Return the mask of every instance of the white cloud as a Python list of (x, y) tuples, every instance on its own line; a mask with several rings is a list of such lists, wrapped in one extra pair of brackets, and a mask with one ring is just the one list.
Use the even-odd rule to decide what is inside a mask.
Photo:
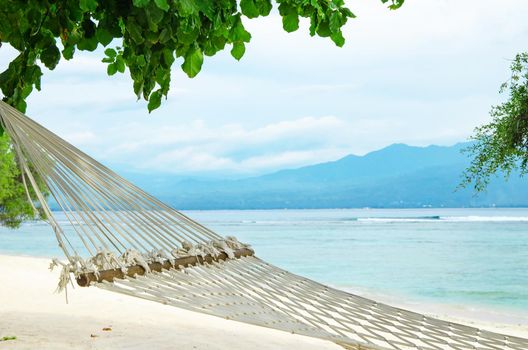
[(223, 170), (232, 170), (237, 164), (227, 157), (216, 156), (210, 152), (202, 151), (193, 147), (184, 147), (162, 153), (156, 156), (151, 160), (147, 161), (142, 167), (150, 169), (155, 169), (167, 172), (179, 173), (184, 171), (189, 172), (201, 172)]
[(324, 149), (309, 150), (287, 151), (269, 155), (251, 157), (237, 164), (237, 169), (240, 168), (246, 169), (253, 172), (258, 171), (260, 172), (274, 170), (284, 168), (293, 168), (316, 163), (321, 161), (321, 159), (334, 160), (342, 157), (347, 154), (347, 149), (322, 148)]
[[(188, 171), (199, 172), (224, 170), (230, 173), (251, 173), (274, 170), (282, 166), (298, 166), (308, 164), (324, 157), (336, 158), (346, 153), (344, 150), (336, 151), (336, 146), (343, 142), (343, 133), (339, 138), (329, 137), (337, 129), (346, 128), (345, 123), (332, 115), (323, 117), (306, 117), (295, 120), (278, 122), (255, 128), (246, 128), (239, 124), (227, 124), (217, 127), (210, 125), (203, 121), (194, 121), (177, 126), (166, 127), (162, 126), (145, 130), (144, 125), (133, 123), (119, 127), (123, 132), (118, 136), (118, 130), (109, 130), (107, 134), (103, 133), (98, 136), (98, 142), (93, 142), (91, 151), (99, 154), (109, 160), (122, 158), (132, 154), (146, 161), (136, 165), (137, 168), (152, 169), (177, 173)], [(112, 146), (107, 142), (101, 143), (102, 140), (111, 140)]]
[(301, 85), (284, 88), (282, 91), (286, 93), (318, 93), (325, 92), (323, 93), (334, 92), (344, 90), (350, 90), (359, 88), (359, 85), (355, 83), (341, 83), (339, 84), (311, 84)]

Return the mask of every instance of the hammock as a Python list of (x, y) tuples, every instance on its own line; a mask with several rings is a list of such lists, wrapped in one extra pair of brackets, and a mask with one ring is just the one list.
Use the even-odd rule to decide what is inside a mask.
[[(7, 104), (0, 102), (0, 122), (11, 138), (22, 174), (23, 181), (34, 189), (40, 206), (53, 230), (68, 262), (54, 260), (53, 264), (63, 267), (58, 289), (65, 289), (72, 275), (80, 286), (92, 286), (181, 308), (257, 325), (332, 341), (347, 349), (414, 349), (431, 350), (444, 349), (515, 350), (528, 349), (528, 340), (440, 320), (390, 306), (332, 288), (293, 274), (267, 263), (255, 256), (251, 248), (232, 237), (222, 237), (154, 198)], [(70, 225), (60, 226), (48, 204), (37, 179), (44, 181), (52, 196), (67, 217)]]

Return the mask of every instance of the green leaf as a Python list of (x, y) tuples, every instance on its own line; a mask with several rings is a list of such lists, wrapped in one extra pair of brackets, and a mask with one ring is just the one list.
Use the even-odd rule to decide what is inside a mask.
[(249, 18), (255, 18), (259, 16), (260, 12), (256, 5), (254, 0), (241, 0), (240, 3), (241, 10), (244, 15)]
[(133, 83), (134, 94), (135, 93), (137, 97), (137, 101), (138, 100), (142, 97), (141, 96), (143, 85), (143, 81), (137, 80)]
[(68, 60), (72, 59), (75, 51), (75, 46), (73, 45), (68, 45), (67, 47), (66, 45), (62, 52), (63, 56), (66, 60)]
[(148, 105), (148, 109), (149, 113), (156, 109), (160, 107), (161, 103), (162, 94), (160, 90), (156, 90), (158, 91), (155, 91), (150, 95)]
[[(40, 83), (41, 77), (43, 74), (39, 66), (37, 65), (31, 65), (26, 68), (26, 71), (24, 75), (24, 81), (28, 83), (27, 86), (29, 87), (26, 91), (27, 93), (27, 91), (31, 92), (33, 83), (38, 91), (39, 89), (40, 91)], [(28, 96), (29, 94), (28, 92), (28, 94), (24, 96), (24, 98)]]
[(195, 0), (197, 6), (200, 12), (201, 12), (207, 16), (210, 20), (214, 20), (215, 10), (215, 0)]
[(173, 63), (175, 60), (174, 54), (172, 50), (168, 49), (164, 49), (162, 53), (162, 63), (165, 68), (170, 68)]
[(124, 73), (125, 71), (125, 63), (122, 56), (120, 54), (118, 57), (117, 55), (116, 61), (115, 63), (117, 67), (117, 71), (121, 72), (119, 73)]
[(245, 47), (244, 43), (240, 42), (235, 42), (231, 50), (231, 54), (236, 60), (240, 60), (243, 56), (245, 52)]
[(313, 14), (310, 18), (310, 25), (309, 30), (310, 34), (312, 37), (315, 36), (317, 27), (317, 17), (314, 15)]
[(117, 55), (117, 51), (116, 53), (115, 49), (111, 48), (107, 48), (104, 52), (106, 56), (110, 57), (111, 58), (115, 58)]
[(137, 23), (133, 17), (130, 17), (127, 23), (126, 29), (130, 36), (136, 44), (142, 44), (144, 41), (144, 37), (143, 37), (141, 28)]
[(223, 50), (226, 44), (226, 38), (222, 36), (220, 36), (212, 39), (213, 44), (216, 51)]
[(296, 9), (288, 3), (285, 2), (281, 2), (278, 8), (279, 12), (279, 13), (281, 16), (285, 16), (291, 13), (297, 13)]
[(317, 34), (322, 37), (329, 37), (332, 33), (329, 26), (329, 23), (325, 21), (323, 21), (319, 23), (317, 29)]
[(257, 5), (258, 8), (261, 16), (268, 16), (271, 11), (272, 7), (272, 4), (270, 0), (258, 0)]
[(162, 94), (166, 94), (168, 92), (170, 85), (170, 77), (171, 77), (170, 73), (170, 69), (164, 69), (160, 66), (156, 71), (156, 81), (160, 86), (160, 90)]
[(143, 96), (147, 101), (150, 95), (150, 94), (155, 86), (155, 82), (151, 75), (147, 77), (144, 78), (142, 90), (143, 90)]
[(29, 84), (25, 86), (24, 87), (21, 92), (21, 96), (24, 100), (25, 99), (29, 96), (33, 89), (33, 86), (30, 84)]
[(133, 0), (133, 4), (135, 7), (142, 8), (146, 7), (150, 2), (150, 0)]
[(338, 47), (342, 47), (343, 46), (345, 42), (345, 38), (343, 36), (341, 31), (339, 31), (330, 35), (331, 39)]
[(166, 43), (170, 40), (172, 39), (172, 34), (170, 30), (171, 29), (164, 28), (159, 35), (159, 41), (161, 44), (165, 44)]
[(107, 69), (107, 73), (110, 77), (111, 76), (117, 73), (118, 67), (116, 63), (112, 63), (108, 65)]
[(164, 11), (168, 11), (169, 9), (170, 8), (168, 3), (167, 0), (154, 0), (156, 6)]
[(108, 46), (106, 45), (110, 44), (113, 39), (113, 37), (106, 29), (99, 27), (96, 32), (97, 40), (104, 46)]
[(232, 40), (236, 42), (236, 41), (249, 42), (251, 38), (251, 34), (247, 31), (246, 31), (244, 26), (239, 16), (236, 22), (237, 23), (233, 26), (232, 33)]
[(203, 55), (200, 49), (192, 49), (187, 52), (184, 58), (184, 62), (181, 66), (184, 72), (191, 78), (196, 76), (200, 72), (203, 62)]
[(404, 3), (405, 0), (392, 0), (393, 4), (389, 6), (389, 9), (392, 10), (396, 10), (400, 8)]
[(199, 10), (198, 6), (197, 5), (197, 1), (193, 0), (180, 0), (176, 2), (178, 7), (179, 7), (180, 11), (179, 11), (182, 16), (187, 16), (192, 15), (198, 12)]
[(283, 26), (284, 30), (288, 32), (292, 32), (297, 30), (299, 27), (299, 18), (297, 14), (298, 13), (292, 12), (282, 18)]
[(12, 64), (10, 64), (8, 69), (7, 69), (1, 73), (0, 74), (0, 87), (5, 96), (9, 96), (13, 94), (14, 92), (14, 82), (15, 74), (13, 69), (12, 68)]
[(158, 31), (157, 26), (158, 28), (158, 24), (162, 21), (165, 16), (165, 12), (161, 9), (155, 6), (151, 6), (145, 10), (149, 24), (149, 27), (154, 25), (157, 28), (153, 29), (151, 27), (151, 30), (156, 31)]
[(42, 62), (48, 69), (53, 70), (56, 66), (58, 63), (60, 59), (60, 52), (58, 48), (54, 45), (47, 47), (42, 53), (41, 52), (40, 59)]
[(78, 49), (83, 50), (90, 51), (95, 51), (98, 45), (98, 41), (96, 37), (94, 36), (91, 38), (87, 38), (80, 40), (78, 44), (77, 45)]
[(342, 14), (347, 17), (352, 18), (356, 18), (356, 16), (350, 9), (346, 8), (342, 8), (341, 11)]
[(341, 14), (337, 11), (332, 12), (332, 13), (330, 17), (329, 27), (332, 32), (335, 33), (339, 31), (340, 31), (341, 25), (342, 24), (341, 19)]
[(144, 56), (142, 55), (136, 57), (136, 64), (140, 67), (144, 67), (146, 65), (146, 61)]
[(23, 100), (19, 100), (15, 105), (15, 109), (16, 108), (20, 111), (24, 113), (26, 111), (27, 107), (27, 103)]
[(97, 6), (97, 0), (80, 0), (79, 2), (79, 6), (81, 10), (88, 12), (88, 11), (92, 12), (96, 10)]

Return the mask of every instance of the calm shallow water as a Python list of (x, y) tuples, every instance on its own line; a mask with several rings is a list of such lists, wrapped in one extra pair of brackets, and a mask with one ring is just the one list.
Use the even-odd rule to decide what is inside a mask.
[[(259, 257), (295, 273), (341, 288), (438, 303), (482, 306), (528, 312), (528, 209), (458, 209), (376, 210), (363, 209), (359, 210), (272, 210), (250, 211), (190, 211), (185, 213), (221, 234), (237, 236), (240, 240), (252, 244)], [(51, 230), (45, 223), (26, 223), (18, 232), (0, 228), (0, 253), (40, 256), (62, 256)], [(64, 216), (58, 213), (58, 219), (66, 223)]]

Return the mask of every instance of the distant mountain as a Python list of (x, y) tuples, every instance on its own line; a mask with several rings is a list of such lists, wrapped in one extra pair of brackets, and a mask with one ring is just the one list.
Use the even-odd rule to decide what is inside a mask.
[(494, 180), (486, 193), (475, 196), (471, 189), (455, 191), (460, 181), (462, 172), (470, 161), (460, 151), (468, 144), (459, 144), (449, 147), (432, 146), (426, 147), (415, 147), (402, 144), (395, 144), (363, 156), (350, 155), (336, 161), (282, 171), (257, 177), (235, 180), (203, 180), (179, 178), (166, 175), (146, 175), (134, 174), (132, 181), (178, 209), (258, 209), (281, 208), (354, 208), (363, 207), (396, 208), (419, 207), (528, 206), (528, 179), (521, 179), (514, 174), (508, 182), (500, 178)]

